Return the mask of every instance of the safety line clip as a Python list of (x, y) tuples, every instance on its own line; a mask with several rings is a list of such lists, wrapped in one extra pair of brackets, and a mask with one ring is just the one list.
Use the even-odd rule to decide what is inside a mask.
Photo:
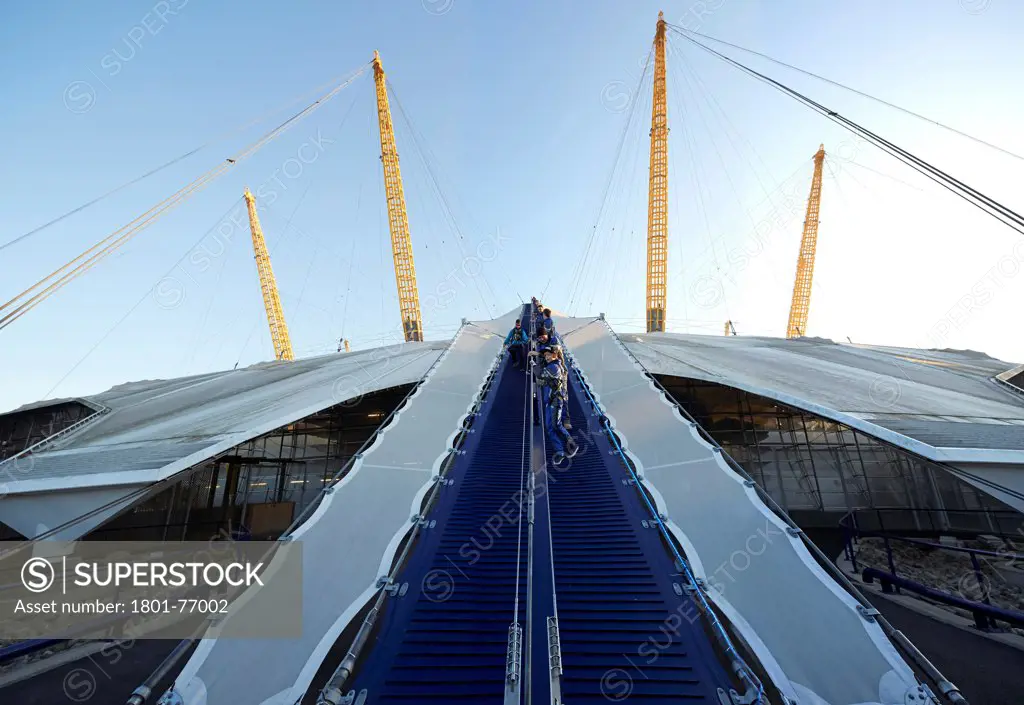
[(856, 607), (857, 611), (863, 619), (869, 622), (875, 622), (880, 613), (877, 609), (858, 604)]

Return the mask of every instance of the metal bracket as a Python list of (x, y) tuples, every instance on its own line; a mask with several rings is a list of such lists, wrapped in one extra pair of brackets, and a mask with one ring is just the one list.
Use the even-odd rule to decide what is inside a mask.
[(907, 692), (905, 696), (905, 705), (927, 705), (940, 702), (934, 696), (931, 691), (922, 685), (918, 685), (915, 689)]
[[(155, 705), (184, 705), (184, 699), (177, 691), (172, 688), (172, 689), (165, 692), (159, 699)], [(139, 691), (137, 690), (133, 695)]]
[(563, 702), (560, 679), (562, 675), (562, 658), (557, 617), (551, 616), (547, 618), (549, 668), (551, 703), (557, 705)]
[(803, 530), (797, 527), (787, 526), (786, 531), (790, 536), (797, 537), (801, 536), (804, 533)]
[(683, 587), (677, 582), (673, 582), (672, 584), (674, 592), (679, 596), (682, 596), (684, 593)]
[(879, 611), (873, 607), (869, 608), (859, 604), (855, 607), (862, 618), (869, 622), (876, 622), (875, 618), (880, 615)]
[(368, 696), (368, 689), (362, 689), (357, 694), (355, 690), (351, 690), (344, 696), (337, 700), (338, 705), (364, 705)]
[(332, 485), (323, 489), (323, 494), (327, 495), (335, 493), (335, 489), (336, 489), (334, 485)]
[(749, 480), (745, 480), (743, 484), (745, 485), (743, 486), (750, 488), (754, 488), (756, 485), (755, 481)]
[(404, 595), (408, 588), (408, 583), (402, 584), (395, 583), (392, 579), (388, 578), (383, 590), (389, 594), (392, 597)]
[(556, 679), (562, 675), (562, 659), (560, 647), (560, 638), (557, 617), (551, 616), (547, 617), (548, 637), (549, 663), (552, 679)]
[(741, 695), (733, 689), (729, 688), (728, 695), (722, 688), (718, 688), (718, 697), (722, 705), (752, 705), (757, 699), (758, 695), (753, 688), (749, 688), (746, 694)]
[(518, 623), (514, 622), (509, 627), (507, 652), (506, 663), (506, 683), (515, 685), (520, 680), (520, 666), (522, 634), (522, 629)]

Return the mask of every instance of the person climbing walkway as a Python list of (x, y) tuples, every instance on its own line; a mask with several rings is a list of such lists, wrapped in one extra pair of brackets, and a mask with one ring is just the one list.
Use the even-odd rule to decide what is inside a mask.
[(567, 381), (562, 364), (559, 359), (561, 350), (555, 346), (547, 346), (541, 352), (544, 362), (538, 376), (538, 384), (541, 386), (545, 429), (553, 450), (552, 461), (556, 466), (564, 465), (565, 460), (572, 457), (576, 454), (578, 447), (570, 432), (563, 426), (563, 417), (567, 404)]
[(504, 344), (508, 351), (513, 364), (518, 369), (525, 369), (526, 352), (529, 341), (526, 331), (523, 329), (521, 319), (516, 319), (514, 327), (510, 331), (505, 339)]

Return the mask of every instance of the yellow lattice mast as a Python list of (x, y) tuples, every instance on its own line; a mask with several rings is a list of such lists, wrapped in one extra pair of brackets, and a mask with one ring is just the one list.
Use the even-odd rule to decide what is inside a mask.
[(423, 341), (423, 334), (415, 268), (399, 161), (387, 92), (386, 77), (377, 51), (375, 50), (373, 64), (375, 78), (382, 162), (390, 230), (401, 317), (406, 341)]
[(653, 80), (653, 99), (651, 136), (647, 262), (646, 332), (663, 332), (665, 328), (666, 306), (668, 220), (668, 165), (667, 156), (668, 138), (665, 46), (666, 24), (660, 11), (654, 43), (655, 65)]
[(797, 264), (797, 268), (787, 329), (787, 339), (806, 335), (806, 330), (812, 284), (819, 216), (822, 181), (822, 169), (825, 152), (822, 144), (814, 157), (814, 169)]
[(247, 187), (244, 194), (248, 209), (255, 259), (276, 360), (293, 360), (294, 356), (292, 347), (280, 300), (279, 294), (258, 216), (254, 196)]

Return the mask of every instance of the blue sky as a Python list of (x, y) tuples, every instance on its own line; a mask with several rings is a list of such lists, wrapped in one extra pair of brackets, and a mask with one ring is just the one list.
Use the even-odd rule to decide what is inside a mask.
[[(308, 102), (314, 92), (367, 63), (377, 48), (414, 132), (393, 104), (427, 337), (449, 337), (462, 317), (487, 318), (542, 290), (552, 306), (584, 315), (604, 311), (622, 331), (639, 329), (643, 314), (649, 82), (639, 83), (659, 8), (670, 20), (845, 82), (1024, 155), (1018, 86), (1024, 60), (1015, 31), (1024, 21), (1024, 7), (1007, 0), (932, 0), (842, 3), (745, 0), (503, 3), (433, 0), (382, 3), (149, 1), (134, 3), (19, 3), (4, 8), (0, 30), (1, 88), (7, 108), (0, 113), (5, 169), (0, 170), (0, 244), (203, 144), (200, 152), (1, 252), (4, 301), (239, 150)], [(717, 334), (730, 317), (741, 334), (783, 335), (813, 154), (820, 142), (829, 151), (809, 333), (853, 342), (980, 349), (1008, 361), (1024, 361), (1017, 316), (1024, 285), (1021, 239), (790, 100), (670, 37), (670, 330)], [(300, 356), (331, 352), (342, 335), (361, 348), (399, 339), (400, 331), (381, 180), (371, 75), (365, 74), (338, 96), (4, 331), (2, 410), (42, 398), (95, 392), (127, 380), (184, 376), (272, 358), (247, 228), (229, 224), (242, 210), (242, 188), (265, 186), (262, 219), (295, 348)], [(730, 50), (733, 54), (846, 114), (1020, 211), (1023, 163), (838, 89)], [(571, 277), (590, 237), (593, 255), (578, 284)], [(633, 98), (638, 115), (625, 132), (623, 156), (611, 169)], [(463, 237), (453, 234), (444, 210), (450, 207)], [(607, 207), (597, 215), (611, 173)]]

